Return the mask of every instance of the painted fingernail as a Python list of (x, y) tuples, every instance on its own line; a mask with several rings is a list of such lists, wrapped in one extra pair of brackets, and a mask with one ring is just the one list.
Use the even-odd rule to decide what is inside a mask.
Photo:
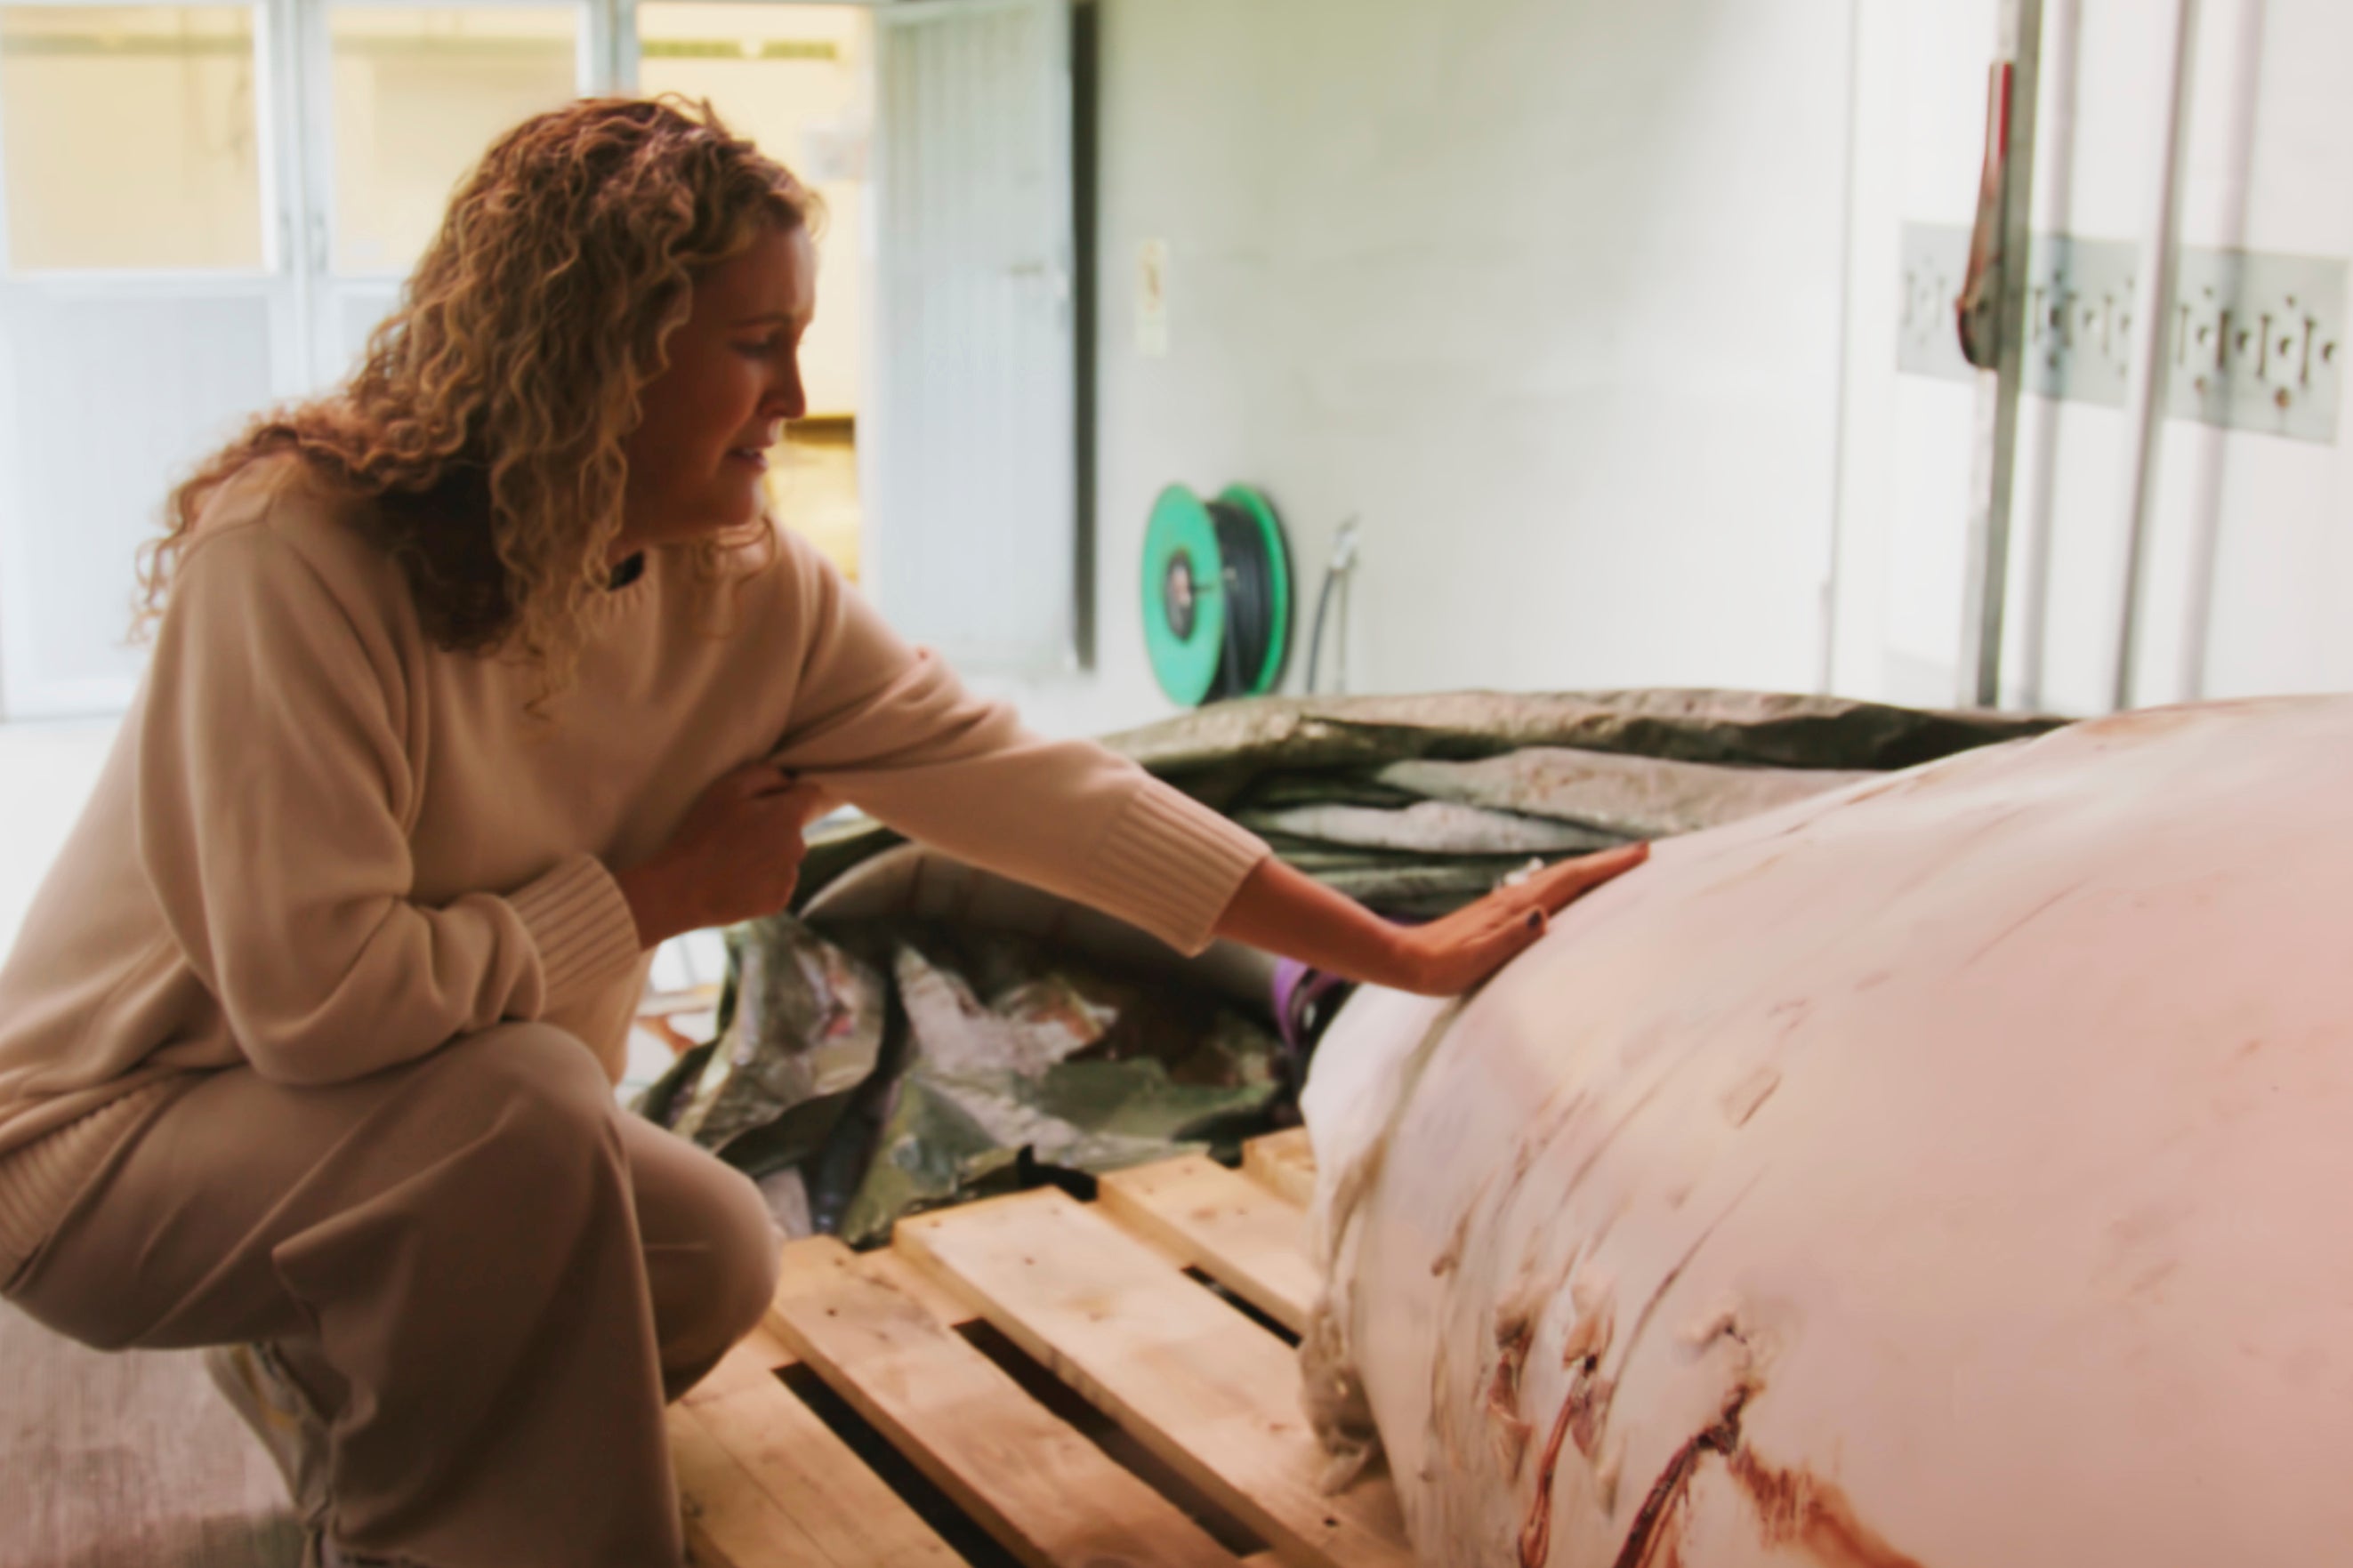
[(1540, 909), (1529, 910), (1526, 921), (1527, 930), (1540, 932), (1546, 929), (1546, 921), (1545, 912)]

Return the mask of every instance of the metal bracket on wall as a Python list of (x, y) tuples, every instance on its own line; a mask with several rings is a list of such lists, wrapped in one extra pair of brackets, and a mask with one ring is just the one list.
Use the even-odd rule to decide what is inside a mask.
[[(2327, 445), (2337, 439), (2347, 315), (2347, 260), (2184, 247), (2178, 259), (2174, 307), (2164, 341), (2174, 360), (2168, 384), (2168, 416)], [(2024, 389), (2046, 397), (2121, 407), (2126, 395), (2138, 246), (2126, 242), (2037, 231), (2029, 245)], [(1973, 383), (1979, 374), (1961, 356), (1951, 306), (1967, 268), (1970, 230), (1960, 226), (1906, 223), (1903, 231), (1903, 302), (1897, 368), (1904, 373)]]

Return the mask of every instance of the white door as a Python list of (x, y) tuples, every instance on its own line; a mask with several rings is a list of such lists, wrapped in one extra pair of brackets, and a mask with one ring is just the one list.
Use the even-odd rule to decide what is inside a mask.
[(283, 254), (285, 191), (272, 151), (284, 26), (275, 8), (234, 2), (206, 5), (0, 5), (0, 713), (18, 719), (117, 711), (129, 697), (144, 656), (130, 639), (137, 547), (158, 532), (164, 497), (177, 476), (252, 413), (301, 384), (299, 310)]
[(1076, 505), (1075, 384), (1069, 29), (1065, 0), (940, 0), (879, 9), (877, 149), (872, 195), (878, 268), (873, 298), (872, 416), (860, 433), (861, 486), (867, 498), (866, 580), (885, 614), (901, 631), (972, 668), (1037, 672), (1069, 668), (1074, 659)]

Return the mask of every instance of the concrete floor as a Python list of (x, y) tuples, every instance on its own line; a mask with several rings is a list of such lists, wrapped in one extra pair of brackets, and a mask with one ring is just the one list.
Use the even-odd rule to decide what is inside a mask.
[(301, 1539), (282, 1483), (270, 1460), (210, 1387), (193, 1352), (100, 1354), (53, 1335), (10, 1307), (0, 1305), (0, 1365), (7, 1368), (7, 1393), (0, 1401), (0, 1568), (293, 1568), (300, 1559)]

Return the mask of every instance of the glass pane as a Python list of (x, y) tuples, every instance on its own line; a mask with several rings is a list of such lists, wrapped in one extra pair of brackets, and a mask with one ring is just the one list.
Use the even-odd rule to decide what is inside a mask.
[(822, 196), (828, 213), (819, 236), (820, 280), (818, 313), (803, 343), (802, 366), (811, 419), (770, 454), (770, 488), (780, 518), (811, 537), (846, 574), (856, 576), (860, 515), (852, 432), (860, 398), (860, 248), (871, 94), (871, 16), (863, 6), (786, 4), (719, 4), (639, 0), (640, 91), (709, 100), (730, 127), (788, 166)]
[(578, 80), (578, 11), (573, 7), (481, 7), (436, 9), (338, 7), (331, 12), (335, 184), (334, 266), (345, 273), (406, 273), (438, 226), (450, 195), (494, 139), (524, 119), (575, 98)]
[(253, 13), (246, 6), (84, 6), (0, 5), (0, 113), (10, 262), (16, 268), (259, 268), (263, 262)]

